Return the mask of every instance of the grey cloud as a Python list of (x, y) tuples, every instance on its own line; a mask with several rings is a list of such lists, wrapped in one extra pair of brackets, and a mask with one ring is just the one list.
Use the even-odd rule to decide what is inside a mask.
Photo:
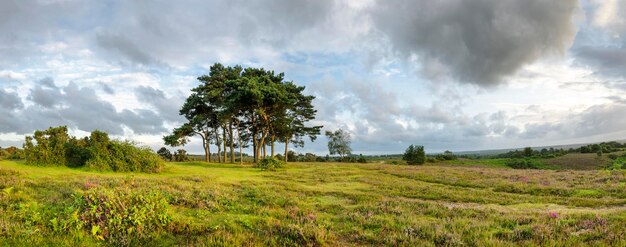
[(15, 110), (20, 109), (24, 106), (20, 97), (19, 97), (17, 93), (14, 93), (6, 91), (5, 90), (0, 88), (0, 109), (11, 110)]
[(505, 77), (514, 73), (525, 64), (532, 63), (547, 53), (562, 54), (570, 45), (576, 32), (576, 28), (573, 23), (573, 15), (578, 6), (578, 1), (574, 0), (553, 1), (533, 0), (524, 1), (510, 0), (497, 1), (481, 0), (472, 1), (456, 0), (431, 1), (425, 0), (413, 1), (406, 0), (402, 1), (379, 1), (372, 11), (373, 20), (378, 31), (387, 35), (391, 43), (398, 53), (408, 57), (412, 54), (418, 55), (421, 62), (428, 68), (435, 64), (438, 72), (433, 74), (425, 70), (426, 76), (430, 73), (434, 76), (444, 73), (449, 74), (456, 80), (474, 83), (480, 85), (492, 85), (502, 82)]
[(108, 94), (113, 95), (115, 94), (115, 90), (110, 86), (104, 83), (100, 83), (100, 86), (103, 91)]
[[(329, 129), (343, 128), (347, 129), (350, 124), (339, 117), (343, 113), (349, 113), (355, 115), (357, 120), (351, 123), (355, 150), (375, 150), (381, 152), (399, 152), (410, 144), (418, 144), (427, 146), (431, 150), (438, 150), (467, 148), (469, 142), (474, 146), (478, 146), (486, 140), (486, 135), (496, 135), (503, 136), (517, 133), (516, 128), (508, 123), (508, 116), (502, 112), (491, 114), (479, 114), (471, 117), (459, 110), (455, 104), (436, 103), (429, 106), (411, 105), (401, 105), (397, 94), (385, 89), (381, 84), (366, 80), (358, 80), (352, 79), (343, 84), (324, 81), (313, 84), (309, 89), (313, 94), (319, 96), (314, 102), (319, 114), (319, 121)], [(399, 124), (396, 120), (411, 122), (407, 125)]]
[[(12, 120), (6, 123), (1, 120), (0, 133), (14, 132), (21, 134), (29, 133), (37, 129), (43, 129), (50, 126), (63, 125), (85, 131), (91, 131), (97, 129), (105, 131), (115, 135), (124, 135), (124, 127), (127, 127), (137, 134), (159, 134), (167, 131), (163, 125), (164, 119), (153, 111), (144, 109), (125, 109), (120, 112), (109, 102), (101, 99), (93, 88), (81, 87), (74, 83), (70, 83), (66, 86), (51, 88), (54, 83), (36, 85), (30, 92), (27, 98), (35, 103), (23, 109), (6, 113)], [(0, 103), (9, 99), (14, 99), (6, 105), (13, 106), (20, 106), (22, 100), (16, 95), (0, 98)], [(0, 96), (4, 96), (5, 91), (0, 91)], [(15, 119), (20, 119), (19, 124), (15, 121)]]
[[(13, 1), (0, 1), (0, 65), (13, 65), (28, 58), (39, 50), (37, 46), (50, 39), (58, 39), (62, 40), (65, 35), (68, 28), (85, 28), (81, 25), (93, 24), (91, 19), (81, 18), (89, 15), (91, 10), (102, 7), (103, 3), (76, 1)], [(67, 25), (59, 25), (62, 23)]]
[(100, 34), (96, 36), (97, 44), (101, 47), (117, 56), (122, 56), (129, 60), (132, 63), (136, 63), (142, 65), (158, 65), (162, 64), (162, 63), (143, 50), (135, 43), (124, 37), (120, 35), (110, 34)]
[(184, 120), (179, 113), (179, 108), (182, 106), (184, 99), (177, 97), (170, 97), (166, 96), (164, 92), (160, 90), (150, 87), (143, 86), (135, 88), (135, 94), (139, 101), (150, 105), (157, 110), (160, 116), (164, 119), (174, 122), (178, 122)]
[(277, 0), (263, 1), (217, 1), (165, 1), (157, 2), (125, 1), (113, 7), (114, 17), (105, 25), (100, 28), (101, 32), (96, 37), (97, 44), (104, 49), (104, 55), (112, 59), (121, 56), (132, 62), (144, 65), (167, 65), (180, 64), (180, 61), (199, 60), (204, 62), (207, 57), (214, 57), (226, 49), (237, 49), (241, 46), (261, 46), (268, 45), (278, 47), (294, 44), (293, 39), (298, 33), (305, 32), (324, 22), (335, 4), (332, 0), (318, 1), (313, 0), (301, 1)]
[(45, 78), (36, 82), (36, 86), (30, 90), (30, 94), (28, 95), (28, 99), (41, 106), (45, 108), (52, 108), (56, 106), (61, 103), (62, 97), (62, 93), (56, 86), (51, 78)]
[(608, 76), (626, 76), (626, 41), (621, 45), (607, 46), (603, 47), (599, 46), (583, 46), (575, 48), (573, 52), (582, 64), (593, 66), (597, 71), (597, 73), (601, 73)]

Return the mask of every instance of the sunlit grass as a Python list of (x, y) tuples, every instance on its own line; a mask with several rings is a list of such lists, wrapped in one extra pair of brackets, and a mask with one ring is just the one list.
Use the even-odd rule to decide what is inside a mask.
[(549, 245), (603, 245), (624, 246), (626, 237), (626, 178), (623, 172), (603, 171), (513, 170), (502, 166), (500, 159), (486, 162), (463, 161), (415, 166), (403, 166), (375, 163), (363, 164), (327, 163), (291, 163), (286, 168), (271, 172), (254, 168), (250, 165), (208, 164), (202, 162), (168, 163), (160, 174), (99, 172), (61, 167), (34, 167), (11, 161), (0, 161), (0, 245), (91, 245), (112, 243), (97, 238), (87, 229), (56, 231), (50, 220), (56, 219), (60, 222), (71, 217), (77, 196), (94, 188), (106, 190), (131, 190), (141, 194), (157, 192), (168, 200), (172, 220), (165, 229), (152, 233), (142, 241), (142, 245), (266, 245), (274, 246), (297, 245), (336, 245), (473, 246)]

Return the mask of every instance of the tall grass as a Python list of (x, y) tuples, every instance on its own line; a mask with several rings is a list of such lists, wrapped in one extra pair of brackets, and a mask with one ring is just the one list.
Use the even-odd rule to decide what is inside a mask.
[(621, 246), (626, 245), (626, 186), (626, 177), (622, 171), (582, 171), (518, 170), (503, 168), (423, 165), (418, 167), (376, 164), (294, 163), (272, 172), (246, 166), (193, 163), (168, 163), (160, 174), (131, 174), (97, 172), (59, 167), (32, 167), (9, 161), (0, 161), (0, 245), (69, 246), (101, 245), (168, 246), (341, 246), (345, 245), (390, 246)]

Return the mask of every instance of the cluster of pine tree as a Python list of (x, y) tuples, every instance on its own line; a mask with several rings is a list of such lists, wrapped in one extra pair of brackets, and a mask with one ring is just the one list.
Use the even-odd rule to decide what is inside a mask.
[(205, 160), (209, 163), (211, 156), (211, 144), (217, 145), (217, 153), (224, 155), (218, 157), (218, 162), (226, 162), (230, 153), (230, 163), (235, 161), (235, 148), (239, 148), (240, 156), (243, 149), (252, 144), (255, 162), (268, 155), (266, 149), (269, 145), (272, 158), (275, 153), (275, 142), (284, 143), (285, 157), (287, 157), (289, 144), (300, 146), (304, 144), (304, 138), (308, 137), (313, 141), (319, 133), (322, 126), (306, 126), (306, 123), (314, 119), (316, 112), (312, 104), (314, 97), (303, 93), (305, 87), (296, 85), (290, 81), (285, 81), (283, 72), (279, 74), (260, 68), (243, 68), (239, 66), (226, 67), (216, 62), (210, 69), (209, 75), (205, 75), (198, 78), (201, 84), (192, 90), (192, 94), (187, 99), (179, 113), (188, 120), (182, 126), (175, 128), (171, 134), (164, 137), (165, 145), (180, 146), (188, 143), (189, 137), (198, 136), (202, 139), (205, 156)]

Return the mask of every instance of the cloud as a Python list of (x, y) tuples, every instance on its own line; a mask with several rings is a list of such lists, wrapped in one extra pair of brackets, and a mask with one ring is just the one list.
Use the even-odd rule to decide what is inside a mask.
[(586, 65), (590, 65), (596, 68), (596, 73), (600, 73), (607, 76), (626, 76), (626, 47), (620, 46), (607, 46), (603, 47), (591, 46), (583, 46), (577, 48), (573, 51), (578, 58)]
[(483, 0), (470, 1), (456, 0), (430, 1), (426, 0), (414, 1), (402, 1), (386, 2), (379, 1), (372, 11), (373, 22), (378, 31), (386, 35), (398, 54), (409, 59), (414, 54), (422, 65), (425, 74), (434, 77), (442, 74), (449, 75), (455, 80), (482, 85), (491, 85), (502, 83), (506, 77), (518, 71), (522, 66), (536, 61), (547, 54), (563, 54), (572, 43), (576, 30), (573, 20), (574, 13), (578, 6), (578, 1), (574, 0), (551, 1), (535, 0), (522, 1), (512, 0), (493, 1)]
[(591, 2), (595, 8), (592, 14), (592, 24), (598, 27), (600, 27), (610, 32), (611, 32), (612, 36), (617, 37), (623, 36), (626, 31), (626, 0), (591, 0)]
[(26, 77), (24, 74), (6, 70), (2, 70), (1, 72), (0, 70), (0, 78), (5, 78), (9, 80), (17, 80), (17, 81), (26, 79)]
[(21, 99), (18, 95), (19, 94), (15, 93), (9, 92), (1, 88), (0, 89), (0, 109), (8, 110), (9, 111), (21, 109), (24, 106)]
[(102, 82), (99, 83), (102, 90), (106, 93), (110, 95), (114, 95), (115, 94), (115, 90), (110, 86), (109, 85)]
[(172, 122), (180, 122), (184, 120), (179, 113), (179, 109), (183, 106), (184, 99), (180, 97), (170, 97), (166, 96), (164, 92), (158, 89), (150, 87), (144, 86), (140, 86), (135, 89), (135, 94), (139, 101), (147, 104), (153, 107), (159, 114), (162, 118)]
[(128, 62), (135, 63), (141, 65), (159, 65), (163, 63), (159, 61), (146, 52), (139, 48), (138, 44), (135, 43), (124, 37), (119, 35), (109, 34), (100, 34), (96, 36), (97, 44), (117, 57), (121, 56), (130, 61)]
[(4, 108), (17, 108), (17, 110), (7, 113), (11, 119), (11, 124), (2, 125), (0, 133), (11, 133), (26, 134), (38, 129), (44, 129), (50, 126), (67, 125), (71, 128), (86, 131), (92, 131), (96, 129), (106, 131), (114, 135), (121, 135), (125, 134), (124, 128), (128, 128), (135, 134), (159, 134), (167, 131), (164, 125), (164, 119), (154, 111), (145, 109), (125, 109), (118, 111), (111, 103), (100, 98), (94, 89), (89, 87), (81, 87), (72, 82), (63, 87), (57, 87), (50, 77), (38, 82), (29, 92), (27, 99), (34, 103), (24, 108), (20, 98), (17, 94), (0, 91), (0, 105)]

